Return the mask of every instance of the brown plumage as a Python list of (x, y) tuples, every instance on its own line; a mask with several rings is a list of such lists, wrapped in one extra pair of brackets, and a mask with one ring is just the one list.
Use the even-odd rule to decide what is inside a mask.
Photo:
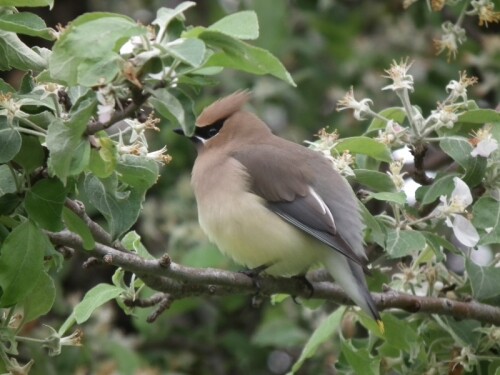
[(248, 91), (241, 91), (220, 100), (206, 108), (196, 120), (197, 126), (192, 140), (197, 144), (198, 156), (193, 169), (192, 182), (197, 201), (200, 225), (222, 252), (230, 256), (237, 262), (252, 268), (264, 266), (268, 274), (288, 276), (305, 273), (309, 267), (317, 263), (322, 263), (351, 298), (377, 321), (382, 322), (367, 288), (363, 268), (366, 258), (364, 251), (362, 234), (364, 226), (361, 221), (357, 199), (346, 180), (334, 170), (330, 162), (322, 154), (273, 135), (267, 125), (254, 115), (241, 109), (250, 97)]

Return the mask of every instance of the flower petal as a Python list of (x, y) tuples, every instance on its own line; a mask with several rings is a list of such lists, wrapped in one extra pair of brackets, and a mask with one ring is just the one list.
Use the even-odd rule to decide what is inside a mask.
[(485, 139), (480, 141), (470, 154), (474, 157), (478, 156), (487, 157), (490, 155), (490, 154), (498, 149), (498, 142), (494, 139)]
[(464, 245), (468, 247), (474, 247), (479, 241), (479, 235), (476, 229), (469, 220), (464, 217), (460, 215), (455, 215), (453, 225), (453, 231), (458, 241)]
[(453, 180), (455, 184), (455, 187), (452, 193), (452, 197), (459, 197), (460, 199), (464, 204), (464, 208), (468, 206), (472, 203), (473, 199), (469, 188), (467, 184), (459, 178), (454, 176)]

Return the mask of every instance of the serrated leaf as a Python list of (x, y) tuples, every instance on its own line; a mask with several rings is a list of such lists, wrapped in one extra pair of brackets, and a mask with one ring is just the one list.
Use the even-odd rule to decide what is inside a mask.
[(69, 86), (80, 84), (90, 87), (99, 84), (104, 73), (95, 68), (95, 63), (99, 61), (99, 66), (106, 69), (104, 79), (110, 80), (119, 70), (120, 57), (118, 53), (121, 46), (132, 36), (145, 34), (146, 30), (130, 18), (116, 14), (95, 12), (85, 14), (72, 21), (54, 45), (53, 52), (50, 58), (49, 65), (50, 74), (53, 78), (64, 82)]
[(59, 231), (63, 229), (62, 220), (62, 210), (66, 195), (64, 187), (60, 180), (54, 178), (52, 179), (46, 179), (38, 181), (26, 194), (25, 207), (29, 217), (42, 228), (51, 231)]
[(411, 230), (402, 230), (398, 228), (389, 230), (387, 234), (386, 245), (386, 251), (391, 258), (398, 258), (406, 256), (421, 250), (425, 247), (426, 243), (425, 237), (419, 232)]
[(467, 168), (471, 156), (470, 154), (473, 148), (472, 147), (466, 138), (458, 137), (450, 137), (440, 141), (440, 146), (442, 150), (465, 169)]
[(225, 17), (208, 27), (209, 30), (217, 31), (235, 38), (245, 40), (251, 40), (259, 38), (259, 26), (257, 16), (254, 11), (243, 11), (231, 14)]
[(178, 99), (166, 89), (158, 89), (153, 92), (153, 97), (150, 98), (149, 101), (153, 106), (156, 111), (162, 116), (173, 122), (173, 123), (181, 126), (184, 132), (184, 134), (189, 135), (194, 131), (194, 124), (186, 124), (184, 109), (182, 105)]
[(222, 33), (214, 31), (206, 30), (198, 35), (206, 44), (222, 51), (223, 52), (217, 52), (211, 55), (204, 67), (220, 67), (231, 68), (258, 75), (270, 74), (286, 82), (295, 87), (296, 85), (289, 73), (278, 59), (268, 51), (251, 45)]
[(0, 29), (11, 32), (43, 38), (49, 40), (55, 40), (55, 31), (47, 27), (43, 19), (35, 14), (27, 12), (21, 12), (17, 13), (0, 15)]
[(113, 238), (118, 237), (131, 227), (136, 221), (140, 211), (142, 201), (144, 196), (143, 192), (138, 192), (134, 190), (124, 191), (117, 191), (117, 182), (116, 178), (112, 176), (106, 179), (101, 180), (96, 177), (91, 175), (87, 175), (84, 182), (85, 191), (91, 204), (102, 213), (109, 225), (109, 231)]
[(3, 292), (0, 298), (0, 307), (9, 307), (25, 299), (34, 288), (43, 270), (43, 259), (45, 252), (45, 245), (48, 241), (44, 234), (34, 224), (29, 221), (25, 221), (17, 226), (7, 237), (1, 246), (0, 257), (0, 286)]
[(150, 260), (154, 258), (148, 251), (142, 243), (141, 238), (135, 231), (130, 231), (125, 235), (121, 241), (122, 244), (127, 250), (135, 252), (144, 259), (148, 259)]
[(500, 113), (492, 109), (477, 109), (475, 110), (470, 110), (459, 115), (457, 122), (470, 123), (478, 124), (482, 124), (490, 122), (500, 122)]
[(174, 8), (165, 8), (163, 7), (158, 9), (156, 19), (152, 21), (152, 24), (159, 26), (159, 30), (156, 35), (162, 36), (165, 35), (165, 32), (169, 24), (173, 19), (178, 18), (184, 20), (183, 12), (192, 7), (196, 5), (196, 3), (191, 1), (186, 1), (181, 3)]
[(475, 228), (485, 230), (481, 235), (480, 243), (485, 245), (490, 244), (500, 243), (500, 202), (490, 197), (481, 197), (474, 205), (472, 210), (473, 216), (472, 222)]
[(55, 285), (53, 280), (46, 272), (42, 272), (31, 292), (26, 296), (25, 300), (20, 303), (23, 309), (24, 316), (23, 317), (23, 323), (27, 323), (36, 319), (48, 313), (51, 309), (55, 301), (56, 293)]
[(322, 344), (331, 338), (335, 332), (339, 330), (346, 307), (341, 306), (320, 323), (311, 336), (305, 345), (298, 360), (294, 364), (289, 374), (293, 374), (297, 372), (306, 360), (315, 354), (321, 344)]
[(371, 189), (375, 191), (384, 192), (389, 192), (395, 190), (395, 186), (392, 180), (389, 175), (376, 171), (365, 169), (355, 169), (354, 171), (356, 178), (356, 182)]
[[(406, 113), (403, 107), (391, 107), (385, 109), (380, 112), (379, 111), (379, 115), (387, 119), (392, 120), (401, 125), (404, 121), (406, 117)], [(387, 122), (381, 118), (375, 117), (371, 122), (368, 128), (364, 134), (370, 133), (377, 130), (386, 129)]]
[(113, 285), (101, 283), (97, 285), (86, 293), (82, 301), (75, 306), (74, 312), (74, 316), (77, 323), (81, 324), (87, 321), (95, 310), (107, 302), (118, 297), (123, 291), (122, 289), (117, 287)]
[(40, 71), (46, 68), (47, 62), (38, 54), (22, 42), (15, 33), (0, 30), (0, 70), (7, 70), (14, 68), (26, 71), (31, 70)]
[(18, 152), (21, 148), (22, 144), (22, 139), (20, 134), (16, 128), (9, 125), (6, 117), (0, 115), (0, 163), (5, 163), (13, 159)]
[(459, 250), (450, 242), (441, 236), (431, 232), (422, 231), (421, 233), (426, 237), (427, 243), (433, 251), (436, 257), (437, 261), (442, 261), (444, 258), (444, 251), (445, 249), (453, 253), (458, 254)]
[(395, 203), (399, 205), (404, 205), (406, 202), (406, 198), (407, 200), (406, 194), (403, 192), (378, 192), (380, 193), (376, 193), (370, 194), (370, 198), (373, 198), (382, 201), (390, 202)]
[(65, 183), (68, 176), (81, 173), (88, 163), (90, 158), (90, 143), (84, 136), (87, 125), (96, 108), (96, 101), (94, 97), (88, 97), (76, 103), (72, 109), (71, 116), (67, 122), (57, 119), (49, 125), (46, 141), (46, 145), (50, 152), (48, 163), (50, 170)]
[(159, 173), (159, 168), (158, 163), (153, 160), (143, 157), (126, 154), (121, 156), (116, 169), (119, 174), (119, 179), (123, 182), (135, 188), (140, 191), (145, 191), (148, 189), (157, 181)]
[(496, 268), (492, 266), (484, 267), (477, 265), (467, 257), (466, 258), (465, 265), (466, 269), (472, 289), (473, 296), (479, 300), (489, 299), (500, 295), (500, 288), (498, 287), (500, 284), (500, 268)]
[(387, 162), (391, 162), (392, 160), (391, 152), (387, 146), (369, 137), (360, 136), (358, 137), (353, 137), (341, 139), (333, 149), (340, 153), (347, 150), (352, 154), (361, 154), (369, 156), (377, 160)]
[(447, 175), (441, 178), (440, 178), (433, 183), (427, 190), (422, 199), (422, 204), (426, 205), (433, 202), (441, 196), (449, 196), (452, 192), (455, 186), (453, 179), (456, 175)]
[(169, 43), (165, 46), (163, 46), (168, 53), (172, 56), (194, 67), (199, 67), (202, 63), (205, 57), (206, 49), (205, 44), (201, 40), (193, 38), (182, 38)]
[(69, 230), (77, 234), (81, 237), (83, 242), (83, 246), (85, 250), (92, 250), (95, 246), (95, 241), (89, 228), (85, 222), (77, 215), (72, 211), (66, 207), (63, 207), (62, 214), (63, 219), (65, 224)]

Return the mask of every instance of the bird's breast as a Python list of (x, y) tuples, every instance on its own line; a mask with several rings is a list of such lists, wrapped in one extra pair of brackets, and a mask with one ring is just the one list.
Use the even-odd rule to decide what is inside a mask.
[(304, 272), (313, 264), (318, 262), (325, 251), (325, 247), (312, 238), (288, 223), (267, 208), (263, 199), (249, 191), (251, 181), (243, 165), (233, 158), (227, 158), (223, 161), (207, 163), (208, 159), (196, 164), (193, 170), (192, 181), (198, 206), (198, 213), (200, 225), (211, 241), (217, 245), (221, 252), (231, 257), (238, 263), (253, 268), (264, 265), (269, 265), (268, 273), (276, 275), (294, 275)]

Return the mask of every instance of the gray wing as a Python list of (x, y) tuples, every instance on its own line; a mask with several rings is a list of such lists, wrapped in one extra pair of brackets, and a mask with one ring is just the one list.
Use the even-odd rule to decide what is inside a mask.
[[(357, 263), (363, 266), (365, 258), (364, 251), (353, 247), (344, 237), (341, 231), (357, 230), (362, 231), (362, 224), (357, 224), (352, 228), (348, 228), (348, 223), (342, 215), (352, 215), (359, 217), (351, 189), (341, 176), (337, 174), (322, 155), (299, 145), (275, 137), (273, 142), (286, 142), (287, 153), (283, 152), (283, 148), (272, 144), (256, 144), (240, 149), (232, 154), (246, 169), (250, 176), (251, 189), (256, 194), (266, 200), (268, 208), (285, 220)], [(347, 200), (351, 212), (335, 212), (335, 206), (344, 209)], [(362, 245), (361, 234), (357, 234), (354, 239)], [(339, 199), (345, 201), (336, 203)]]

